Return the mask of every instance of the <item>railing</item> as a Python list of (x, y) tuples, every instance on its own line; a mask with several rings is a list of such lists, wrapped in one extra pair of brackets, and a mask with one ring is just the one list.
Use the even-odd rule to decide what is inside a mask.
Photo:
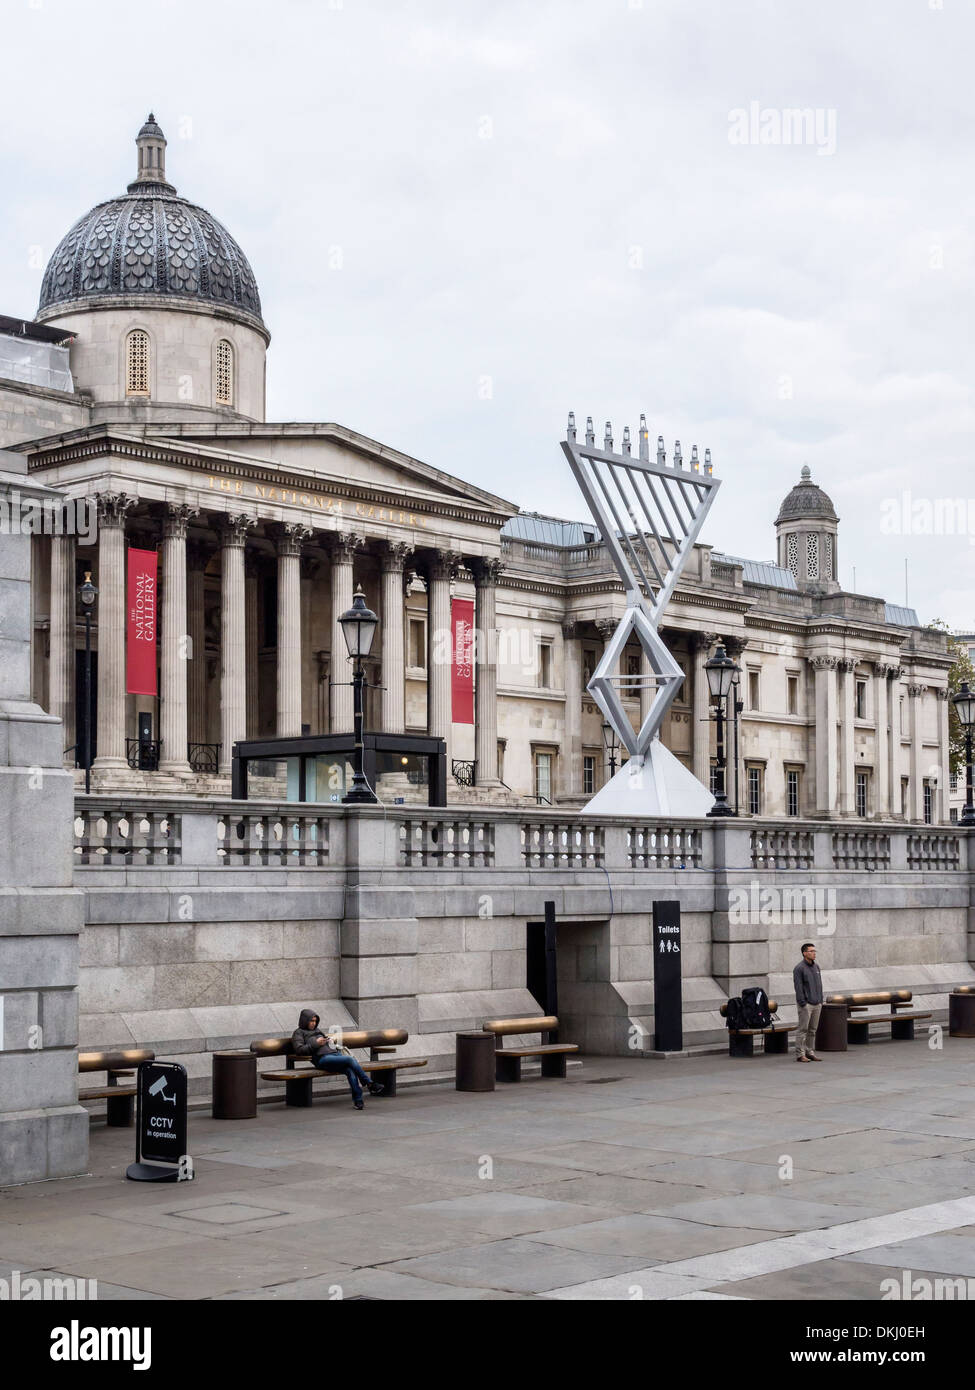
[(476, 761), (453, 760), (451, 767), (453, 778), (458, 785), (472, 787), (476, 785)]
[(124, 809), (98, 809), (76, 808), (74, 854), (76, 863), (87, 865), (177, 865), (180, 861), (181, 839), (181, 818), (166, 811), (128, 811)]
[(702, 830), (698, 829), (667, 825), (663, 826), (629, 826), (626, 832), (629, 863), (631, 868), (654, 869), (677, 868), (682, 869), (699, 868), (702, 862), (703, 846)]
[(604, 838), (604, 827), (561, 821), (557, 822), (526, 822), (521, 827), (522, 852), (525, 863), (529, 868), (602, 867), (605, 855)]
[(161, 740), (149, 740), (143, 741), (136, 738), (126, 738), (126, 760), (129, 767), (136, 770), (151, 771), (158, 771)]
[(480, 868), (493, 867), (495, 863), (494, 825), (488, 820), (462, 820), (447, 821), (424, 818), (406, 819), (399, 827), (399, 863), (405, 867), (466, 868)]
[(219, 769), (219, 758), (221, 743), (189, 743), (188, 748), (188, 759), (191, 769), (195, 772), (201, 774), (217, 774)]
[(750, 834), (750, 854), (752, 867), (774, 870), (791, 869), (810, 869), (814, 862), (814, 841), (812, 832), (792, 830), (752, 830)]
[(281, 867), (326, 866), (329, 856), (329, 818), (321, 815), (299, 813), (272, 815), (228, 813), (217, 817), (217, 859), (223, 865), (276, 865)]
[(960, 839), (958, 835), (938, 834), (909, 834), (907, 838), (907, 860), (909, 869), (926, 870), (957, 870), (960, 866)]
[(891, 859), (891, 841), (888, 833), (858, 831), (854, 832), (834, 832), (831, 838), (832, 865), (838, 869), (868, 870), (872, 871), (889, 868)]

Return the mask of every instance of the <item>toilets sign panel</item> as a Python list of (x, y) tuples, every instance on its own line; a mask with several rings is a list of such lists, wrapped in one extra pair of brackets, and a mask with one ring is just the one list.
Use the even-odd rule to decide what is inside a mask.
[(679, 901), (654, 901), (652, 908), (652, 932), (655, 1032), (655, 1050), (660, 1051), (678, 1051), (682, 1049), (681, 935), (680, 906)]
[(186, 1150), (187, 1124), (187, 1078), (185, 1068), (177, 1063), (141, 1063), (139, 1070), (139, 1137), (141, 1158), (178, 1165)]

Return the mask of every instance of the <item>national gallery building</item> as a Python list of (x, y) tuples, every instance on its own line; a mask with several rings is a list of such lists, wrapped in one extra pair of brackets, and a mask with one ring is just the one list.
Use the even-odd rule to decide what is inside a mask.
[[(65, 236), (48, 263), (34, 321), (0, 317), (0, 447), (25, 454), (31, 478), (84, 505), (74, 513), (92, 524), (33, 537), (33, 699), (64, 720), (67, 765), (80, 764), (82, 716), (92, 708), (92, 790), (229, 796), (232, 750), (239, 740), (351, 731), (352, 677), (338, 620), (360, 586), (380, 625), (368, 663), (367, 728), (393, 734), (424, 733), (446, 740), (449, 803), (584, 805), (620, 758), (585, 687), (626, 606), (623, 589), (594, 526), (520, 512), (515, 504), (338, 424), (265, 421), (265, 368), (269, 334), (252, 268), (227, 229), (168, 182), (165, 137), (151, 115), (137, 136), (138, 171), (124, 193), (94, 206)], [(728, 790), (744, 815), (947, 822), (949, 657), (943, 634), (920, 626), (913, 610), (840, 589), (838, 516), (806, 467), (774, 515), (775, 563), (757, 562), (696, 545), (660, 629), (686, 677), (661, 735), (672, 752), (706, 784), (713, 776), (716, 748), (704, 664), (720, 641), (741, 668)], [(405, 761), (377, 776), (380, 798), (425, 799), (420, 773)], [(98, 595), (90, 610), (91, 706), (84, 699), (86, 620), (79, 589), (89, 571)], [(270, 766), (250, 794), (283, 795), (284, 786)], [(640, 676), (645, 658), (637, 644), (623, 651), (624, 676)], [(635, 725), (647, 714), (650, 686), (628, 704)], [(332, 778), (317, 799), (341, 796)]]

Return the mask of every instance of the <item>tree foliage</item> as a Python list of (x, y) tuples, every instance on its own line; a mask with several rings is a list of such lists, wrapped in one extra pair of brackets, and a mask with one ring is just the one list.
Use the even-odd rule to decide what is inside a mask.
[(945, 621), (941, 619), (935, 619), (928, 626), (943, 633), (947, 639), (948, 653), (955, 659), (948, 676), (949, 700), (949, 743), (950, 769), (952, 773), (965, 772), (965, 741), (964, 732), (951, 697), (957, 693), (963, 682), (967, 682), (970, 689), (975, 690), (975, 667), (969, 657), (967, 646), (959, 642)]

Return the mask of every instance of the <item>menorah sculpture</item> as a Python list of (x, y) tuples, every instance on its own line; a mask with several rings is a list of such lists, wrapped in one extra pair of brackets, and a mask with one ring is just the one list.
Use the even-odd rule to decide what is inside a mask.
[[(714, 797), (659, 740), (660, 728), (684, 676), (657, 631), (658, 624), (710, 509), (720, 481), (713, 477), (710, 450), (706, 448), (702, 472), (696, 444), (687, 469), (677, 440), (672, 464), (667, 464), (662, 435), (657, 440), (656, 460), (651, 460), (645, 415), (640, 417), (638, 458), (632, 455), (629, 427), (624, 428), (621, 453), (614, 453), (611, 423), (606, 424), (602, 448), (596, 445), (591, 416), (587, 420), (584, 445), (577, 440), (574, 412), (569, 414), (566, 441), (561, 445), (626, 591), (626, 610), (586, 688), (630, 755), (628, 761), (585, 807), (602, 815), (705, 816), (714, 804)], [(634, 731), (621, 700), (623, 692), (640, 692), (649, 686), (653, 691), (649, 710), (638, 731)], [(631, 633), (635, 633), (651, 669), (633, 677), (619, 672), (621, 656)]]

